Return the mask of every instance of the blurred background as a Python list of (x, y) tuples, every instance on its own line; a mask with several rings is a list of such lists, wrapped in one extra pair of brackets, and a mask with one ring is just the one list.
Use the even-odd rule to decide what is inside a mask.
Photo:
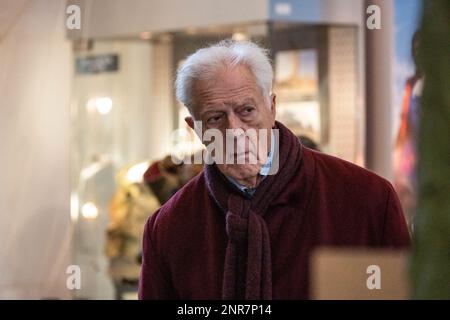
[[(417, 147), (420, 105), (424, 78), (417, 56), (421, 43), (422, 0), (369, 1), (359, 0), (252, 0), (245, 1), (175, 0), (96, 0), (74, 1), (42, 0), (0, 0), (0, 142), (2, 175), (0, 181), (0, 299), (135, 299), (139, 273), (142, 232), (146, 219), (178, 189), (202, 169), (201, 165), (177, 165), (170, 160), (170, 153), (181, 159), (195, 154), (203, 147), (184, 123), (187, 110), (175, 100), (173, 85), (175, 72), (185, 57), (199, 48), (225, 38), (254, 41), (269, 49), (275, 72), (274, 91), (277, 95), (277, 119), (289, 127), (306, 145), (365, 167), (390, 180), (399, 194), (411, 234), (415, 232), (415, 217), (418, 204)], [(70, 265), (80, 266), (82, 283), (79, 289), (71, 290), (67, 284)], [(444, 136), (435, 137), (448, 142), (447, 131), (443, 131)]]

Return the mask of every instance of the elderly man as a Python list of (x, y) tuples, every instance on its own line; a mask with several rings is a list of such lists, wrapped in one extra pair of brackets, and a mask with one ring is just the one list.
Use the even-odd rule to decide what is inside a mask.
[[(303, 147), (295, 135), (275, 119), (276, 111), (276, 97), (271, 92), (273, 73), (266, 51), (251, 42), (225, 41), (199, 50), (189, 57), (178, 72), (176, 81), (177, 97), (189, 110), (192, 116), (185, 119), (192, 128), (196, 120), (202, 123), (202, 132), (213, 130), (226, 134), (229, 130), (237, 133), (234, 138), (251, 129), (267, 132), (254, 140), (245, 135), (246, 148), (242, 151), (225, 147), (222, 152), (233, 157), (245, 156), (245, 163), (214, 162), (206, 165), (204, 170), (174, 195), (146, 224), (143, 245), (143, 257), (139, 293), (140, 299), (304, 299), (309, 297), (309, 260), (312, 250), (319, 246), (382, 247), (403, 247), (409, 245), (409, 236), (397, 196), (389, 182), (366, 170), (350, 163)], [(266, 153), (254, 152), (247, 146), (267, 141)], [(248, 161), (251, 154), (256, 155), (256, 161)]]

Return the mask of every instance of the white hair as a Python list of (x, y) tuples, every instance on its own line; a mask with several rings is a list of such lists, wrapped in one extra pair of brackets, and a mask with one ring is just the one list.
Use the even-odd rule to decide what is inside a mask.
[(175, 83), (177, 99), (187, 107), (192, 114), (194, 101), (193, 92), (195, 81), (202, 80), (210, 80), (214, 78), (221, 67), (232, 67), (238, 65), (243, 65), (247, 66), (254, 76), (257, 84), (265, 100), (269, 107), (270, 96), (272, 88), (273, 74), (272, 66), (269, 57), (268, 50), (262, 48), (250, 41), (236, 41), (228, 39), (199, 50), (187, 57), (186, 60), (178, 70)]

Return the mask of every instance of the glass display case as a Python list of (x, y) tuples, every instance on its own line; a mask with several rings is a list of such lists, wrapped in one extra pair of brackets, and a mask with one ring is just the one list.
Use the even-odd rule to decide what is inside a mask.
[(170, 33), (147, 35), (141, 33), (141, 39), (131, 38), (74, 43), (75, 67), (71, 116), (71, 214), (75, 229), (73, 260), (83, 271), (81, 290), (76, 290), (75, 297), (82, 299), (121, 299), (136, 298), (140, 247), (143, 228), (146, 220), (162, 203), (144, 180), (144, 174), (156, 168), (153, 164), (173, 153), (182, 158), (202, 148), (200, 141), (184, 122), (188, 110), (176, 101), (173, 86), (175, 72), (186, 56), (203, 46), (227, 38), (255, 41), (269, 49), (274, 68), (274, 82), (273, 91), (277, 96), (277, 120), (282, 122), (304, 141), (311, 142), (310, 146), (359, 164), (363, 163), (363, 138), (360, 70), (359, 47), (356, 27), (344, 26), (265, 22), (251, 24), (185, 29)]

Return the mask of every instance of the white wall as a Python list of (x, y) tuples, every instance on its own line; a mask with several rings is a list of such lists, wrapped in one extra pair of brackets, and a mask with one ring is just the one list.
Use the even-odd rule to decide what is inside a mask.
[(116, 0), (67, 0), (68, 4), (76, 4), (81, 6), (81, 31), (74, 30), (68, 33), (75, 38), (81, 36), (92, 38), (99, 38), (135, 35), (142, 31), (161, 32), (173, 31), (190, 27), (198, 27), (236, 24), (267, 20), (269, 16), (269, 0), (229, 0), (225, 1), (213, 0), (134, 0), (130, 1)]
[(65, 40), (64, 15), (65, 2), (50, 0), (29, 0), (0, 42), (0, 166), (1, 170), (0, 187), (0, 299), (25, 298), (39, 299), (47, 297), (60, 298), (70, 298), (70, 293), (66, 288), (66, 268), (70, 263), (70, 242), (71, 236), (69, 206), (69, 109), (70, 81), (72, 72), (70, 43)]
[[(74, 262), (81, 267), (82, 273), (81, 290), (76, 292), (76, 297), (91, 299), (114, 299), (114, 291), (108, 274), (109, 262), (104, 252), (111, 200), (116, 190), (115, 179), (117, 172), (125, 166), (142, 161), (159, 159), (169, 154), (171, 145), (170, 134), (173, 130), (173, 100), (171, 72), (171, 43), (153, 43), (141, 40), (95, 41), (89, 51), (80, 51), (75, 54), (77, 58), (98, 56), (104, 54), (114, 54), (118, 56), (118, 71), (91, 74), (75, 73), (72, 99), (74, 108), (72, 121), (73, 139), (71, 143), (73, 189), (77, 194), (80, 208), (86, 202), (93, 202), (98, 209), (98, 218), (89, 220), (80, 215), (77, 220), (76, 235), (73, 241)], [(95, 111), (87, 111), (88, 100), (100, 96), (106, 96), (112, 98), (112, 108), (109, 113), (102, 115)], [(98, 172), (87, 180), (81, 178), (80, 172), (92, 166), (94, 155), (101, 154), (111, 160)]]

